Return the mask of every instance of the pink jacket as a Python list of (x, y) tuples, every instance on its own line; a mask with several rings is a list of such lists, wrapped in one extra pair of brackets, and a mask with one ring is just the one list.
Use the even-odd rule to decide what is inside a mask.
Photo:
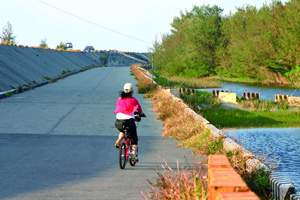
[(122, 113), (128, 115), (132, 115), (137, 109), (140, 112), (142, 112), (142, 109), (137, 99), (133, 97), (131, 98), (127, 98), (121, 99), (123, 98), (119, 97), (116, 104), (116, 108), (114, 112), (115, 114)]

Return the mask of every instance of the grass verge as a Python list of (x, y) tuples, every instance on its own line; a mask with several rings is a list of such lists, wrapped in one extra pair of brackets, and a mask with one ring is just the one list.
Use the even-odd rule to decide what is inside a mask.
[[(269, 199), (270, 195), (270, 185), (268, 179), (270, 170), (257, 171), (250, 173), (246, 170), (246, 160), (241, 152), (226, 152), (223, 148), (223, 138), (213, 139), (209, 130), (204, 127), (204, 125), (189, 114), (187, 114), (183, 106), (178, 102), (173, 100), (172, 96), (162, 90), (163, 89), (156, 88), (155, 90), (151, 89), (145, 96), (150, 97), (153, 102), (154, 111), (158, 112), (158, 119), (165, 121), (164, 126), (164, 131), (163, 136), (171, 137), (180, 141), (178, 146), (192, 148), (195, 154), (207, 155), (212, 154), (226, 154), (235, 170), (244, 178), (249, 188), (263, 199)], [(149, 182), (151, 192), (148, 194), (142, 192), (145, 199), (206, 199), (207, 196), (205, 188), (207, 187), (203, 176), (205, 176), (203, 166), (198, 164), (193, 169), (189, 170), (183, 169), (178, 166), (176, 171), (170, 168), (166, 162), (162, 172), (158, 172), (158, 179), (156, 184)], [(216, 100), (203, 97), (200, 102), (194, 101), (194, 107), (202, 103), (213, 108), (218, 106), (220, 102)], [(136, 71), (132, 70), (138, 80), (144, 81), (146, 79), (138, 74), (139, 69), (135, 68)], [(141, 84), (146, 88), (150, 88), (150, 82)], [(268, 167), (268, 169), (272, 169), (275, 167)], [(199, 171), (201, 168), (201, 174)]]
[[(210, 93), (206, 92), (202, 92), (196, 91), (195, 95), (186, 93), (182, 95), (182, 97), (186, 103), (187, 103), (196, 111), (213, 124), (218, 128), (239, 128), (262, 127), (299, 127), (300, 121), (300, 112), (295, 110), (288, 110), (286, 102), (279, 102), (259, 101), (240, 101), (240, 103), (244, 108), (245, 109), (228, 109), (220, 107), (221, 104), (218, 98), (214, 97)], [(247, 104), (247, 107), (243, 106), (243, 105)]]
[(216, 88), (221, 86), (221, 81), (217, 79), (207, 78), (191, 78), (183, 77), (175, 76), (177, 77), (172, 76), (172, 77), (165, 75), (156, 73), (155, 76), (158, 78), (155, 78), (155, 81), (160, 85), (165, 87), (182, 88)]
[(135, 78), (138, 82), (138, 92), (141, 93), (146, 93), (156, 89), (157, 85), (158, 84), (153, 84), (152, 86), (152, 80), (144, 75), (144, 73), (140, 67), (139, 69), (139, 65), (132, 65), (130, 68), (131, 72), (135, 77)]

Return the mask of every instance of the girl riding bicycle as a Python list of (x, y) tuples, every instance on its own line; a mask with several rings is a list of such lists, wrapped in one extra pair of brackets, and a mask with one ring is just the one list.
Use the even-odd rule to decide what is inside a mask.
[(134, 93), (131, 83), (126, 83), (124, 86), (124, 91), (120, 91), (120, 96), (117, 101), (116, 106), (116, 108), (114, 112), (116, 115), (116, 119), (117, 119), (115, 123), (116, 128), (120, 131), (119, 137), (115, 144), (115, 146), (118, 150), (120, 148), (120, 144), (124, 138), (125, 136), (123, 128), (123, 123), (127, 127), (129, 127), (129, 136), (131, 140), (132, 148), (132, 154), (133, 152), (132, 158), (134, 162), (138, 162), (137, 153), (138, 144), (138, 140), (135, 122), (134, 117), (135, 119), (134, 113), (136, 110), (142, 115), (144, 115), (142, 111), (142, 109), (137, 99), (133, 97), (133, 93)]

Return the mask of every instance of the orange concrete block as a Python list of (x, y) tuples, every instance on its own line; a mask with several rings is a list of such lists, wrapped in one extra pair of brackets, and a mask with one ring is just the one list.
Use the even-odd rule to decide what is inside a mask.
[(221, 192), (216, 196), (215, 200), (259, 200), (259, 199), (256, 195), (255, 193), (251, 192), (232, 192), (224, 193), (226, 192)]
[(223, 192), (246, 192), (250, 191), (250, 190), (239, 174), (236, 173), (233, 168), (211, 168), (209, 169), (208, 170), (208, 190), (209, 198), (210, 200), (214, 200), (218, 194), (218, 193)]
[(208, 162), (208, 168), (231, 168), (230, 162), (229, 162), (227, 157), (225, 156), (227, 155), (209, 155)]

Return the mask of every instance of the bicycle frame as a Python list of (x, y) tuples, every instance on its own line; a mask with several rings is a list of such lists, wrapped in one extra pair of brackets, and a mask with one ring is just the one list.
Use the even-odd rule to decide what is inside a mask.
[(130, 139), (128, 133), (127, 134), (128, 128), (125, 127), (124, 129), (125, 131), (125, 137), (122, 142), (119, 154), (119, 164), (121, 169), (124, 169), (126, 165), (126, 164), (129, 160), (130, 165), (133, 166), (137, 163), (133, 161), (131, 157), (132, 153), (132, 148)]

